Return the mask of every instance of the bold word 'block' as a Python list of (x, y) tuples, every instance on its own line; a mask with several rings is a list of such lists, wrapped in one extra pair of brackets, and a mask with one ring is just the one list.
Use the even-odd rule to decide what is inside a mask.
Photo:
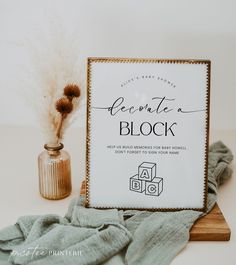
[(156, 177), (156, 164), (154, 163), (147, 162), (143, 162), (138, 168), (138, 175), (140, 180), (151, 181)]
[(156, 177), (151, 181), (146, 181), (146, 186), (145, 193), (146, 195), (159, 196), (160, 194), (163, 190), (163, 178), (157, 177)]
[(138, 177), (138, 174), (130, 178), (130, 190), (137, 192), (138, 192), (142, 193), (145, 189), (146, 185), (146, 182), (144, 180), (140, 180)]

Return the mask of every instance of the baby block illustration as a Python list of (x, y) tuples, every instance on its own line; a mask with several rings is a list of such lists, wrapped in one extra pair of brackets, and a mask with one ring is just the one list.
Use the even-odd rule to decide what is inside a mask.
[(146, 195), (154, 196), (158, 196), (162, 193), (163, 189), (163, 178), (159, 177), (156, 176), (156, 163), (146, 162), (144, 162), (138, 166), (138, 174), (137, 174), (130, 178), (129, 186), (130, 190), (136, 192), (143, 193)]

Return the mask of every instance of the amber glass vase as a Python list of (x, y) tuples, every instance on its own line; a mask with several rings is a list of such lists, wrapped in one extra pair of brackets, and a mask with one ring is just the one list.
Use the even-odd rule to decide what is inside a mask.
[(53, 200), (57, 200), (62, 199), (70, 195), (71, 191), (71, 174), (70, 155), (66, 151), (62, 150), (64, 146), (61, 142), (60, 144), (44, 144), (45, 151), (42, 152), (38, 157), (39, 184), (39, 188), (41, 196), (47, 199)]

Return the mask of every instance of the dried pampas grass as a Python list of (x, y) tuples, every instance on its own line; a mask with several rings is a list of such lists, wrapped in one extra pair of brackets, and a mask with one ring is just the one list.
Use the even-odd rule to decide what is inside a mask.
[(76, 36), (65, 31), (62, 26), (56, 23), (52, 26), (48, 32), (41, 32), (31, 40), (27, 40), (25, 43), (25, 47), (30, 56), (30, 67), (24, 87), (28, 100), (36, 111), (39, 118), (40, 126), (42, 129), (46, 142), (50, 144), (55, 144), (61, 142), (66, 130), (70, 124), (74, 112), (78, 109), (80, 101), (83, 96), (84, 86), (84, 74), (81, 70), (82, 66), (79, 60), (78, 41), (74, 36)]

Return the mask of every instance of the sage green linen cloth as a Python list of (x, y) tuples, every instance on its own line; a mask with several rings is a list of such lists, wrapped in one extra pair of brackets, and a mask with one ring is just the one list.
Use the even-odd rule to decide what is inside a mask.
[[(64, 265), (84, 265), (107, 264), (150, 265), (156, 264), (161, 265), (169, 265), (172, 260), (187, 244), (189, 237), (189, 231), (195, 221), (206, 213), (189, 210), (174, 212), (153, 212), (132, 210), (122, 211), (118, 211), (117, 209), (105, 210), (88, 209), (83, 207), (83, 198), (81, 197), (72, 201), (64, 218), (54, 214), (38, 216), (25, 216), (21, 217), (17, 220), (16, 224), (5, 228), (0, 231), (0, 265), (18, 264), (22, 265), (26, 264), (35, 265), (49, 265), (53, 264)], [(233, 158), (231, 151), (221, 142), (217, 142), (210, 147), (209, 152), (208, 179), (208, 198), (207, 211), (209, 212), (215, 204), (217, 197), (218, 187), (228, 179), (231, 175), (231, 171), (229, 165)]]

